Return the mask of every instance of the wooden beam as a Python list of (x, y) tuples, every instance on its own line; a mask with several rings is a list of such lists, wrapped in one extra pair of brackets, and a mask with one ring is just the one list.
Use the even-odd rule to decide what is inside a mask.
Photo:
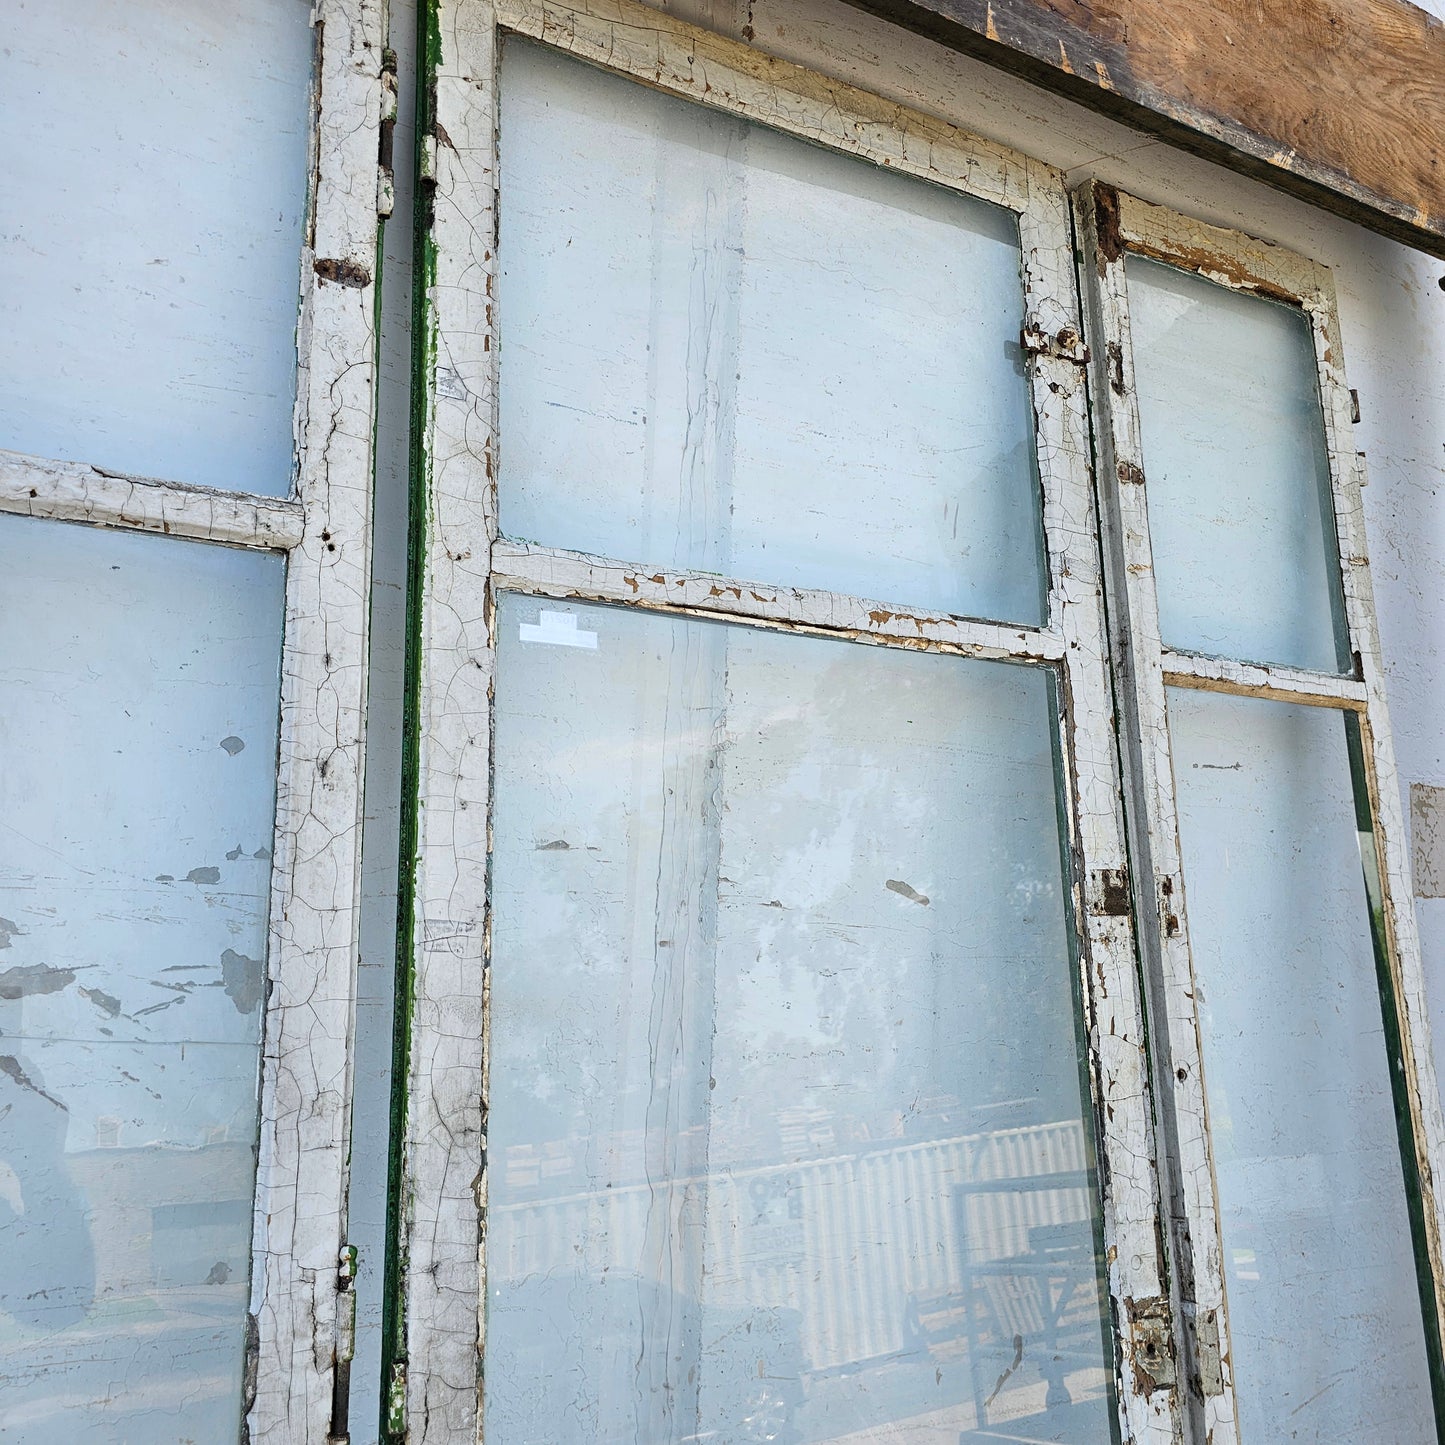
[(963, 51), (1435, 256), (1445, 253), (1445, 24), (1403, 0), (852, 0), (862, 8)]

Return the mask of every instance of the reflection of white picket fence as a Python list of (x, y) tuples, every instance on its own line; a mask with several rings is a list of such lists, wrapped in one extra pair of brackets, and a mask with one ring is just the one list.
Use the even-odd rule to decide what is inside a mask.
[(1030, 1228), (1075, 1223), (1086, 1232), (1090, 1206), (1083, 1188), (967, 1191), (966, 1224), (960, 1220), (956, 1186), (1081, 1171), (1086, 1165), (1082, 1130), (1077, 1122), (1062, 1122), (865, 1151), (781, 1166), (734, 1170), (654, 1187), (638, 1185), (545, 1198), (492, 1208), (488, 1228), (488, 1273), (497, 1282), (539, 1273), (660, 1275), (643, 1258), (649, 1213), (664, 1209), (690, 1292), (702, 1278), (705, 1298), (715, 1306), (789, 1306), (801, 1311), (804, 1350), (812, 1369), (827, 1369), (899, 1352), (908, 1297), (961, 1289), (963, 1266), (1028, 1253)]

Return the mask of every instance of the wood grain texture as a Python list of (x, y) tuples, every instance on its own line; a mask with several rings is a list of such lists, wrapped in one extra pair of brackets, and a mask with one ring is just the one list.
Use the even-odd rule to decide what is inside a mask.
[(1445, 134), (1445, 24), (1401, 0), (913, 0), (852, 0), (862, 8), (999, 66), (1433, 255), (1445, 256), (1445, 173), (1438, 138)]

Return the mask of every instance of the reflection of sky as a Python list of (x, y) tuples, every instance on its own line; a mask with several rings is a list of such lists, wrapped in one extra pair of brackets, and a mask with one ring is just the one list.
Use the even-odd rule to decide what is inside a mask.
[[(908, 1119), (1013, 1101), (1035, 1119), (1079, 1116), (1077, 1045), (1061, 890), (1048, 692), (1038, 671), (577, 608), (600, 642), (597, 652), (514, 644), (518, 619), (533, 620), (537, 602), (504, 602), (499, 693), (493, 1092), (493, 1145), (575, 1138), (597, 1160), (601, 1138), (642, 1137), (666, 1092), (671, 1128), (706, 1124), (713, 1159), (782, 1148), (782, 1112), (823, 1109), (838, 1138), (901, 1138)], [(669, 1078), (656, 1077), (659, 994), (670, 966), (680, 969), (688, 1002), (661, 1024)]]
[(500, 303), (510, 320), (500, 382), (503, 472), (501, 525), (508, 536), (608, 555), (1028, 623), (1041, 623), (1042, 571), (1030, 406), (1017, 350), (1024, 309), (1016, 219), (1004, 210), (606, 75), (517, 39), (504, 50)]
[[(0, 516), (0, 686), (7, 698), (0, 731), (0, 1117), (0, 1363), (8, 1382), (4, 1414), (36, 1445), (86, 1440), (217, 1439), (235, 1430), (254, 1192), (258, 1067), (273, 832), (283, 571), (279, 556)], [(101, 1421), (83, 1402), (107, 1400)]]
[(1375, 960), (1344, 713), (1285, 702), (1170, 688), (1168, 702), (1193, 966), (1201, 999), (1199, 1019), (1224, 1252), (1228, 1261), (1232, 1350), (1242, 1424), (1256, 1438), (1279, 1438), (1285, 1421), (1311, 1439), (1427, 1439), (1433, 1435), (1433, 1407)]
[(9, 517), (0, 519), (0, 610), (8, 621), (0, 647), (0, 680), (10, 701), (0, 722), (0, 748), (7, 760), (0, 788), (0, 916), (4, 918), (0, 983), (0, 1054), (17, 1062), (0, 1080), (0, 1099), (23, 1086), (14, 1071), (67, 1107), (66, 1149), (159, 1142), (186, 1147), (253, 1135), (273, 826), (283, 562), (272, 555)]

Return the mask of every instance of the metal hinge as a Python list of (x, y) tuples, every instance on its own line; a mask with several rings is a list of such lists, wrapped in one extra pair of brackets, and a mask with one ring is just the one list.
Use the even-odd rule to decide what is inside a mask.
[(1176, 1380), (1171, 1318), (1168, 1302), (1161, 1297), (1140, 1301), (1126, 1300), (1129, 1317), (1129, 1354), (1136, 1387), (1147, 1399), (1157, 1389), (1169, 1390), (1174, 1387)]
[(1090, 358), (1089, 349), (1076, 329), (1066, 326), (1051, 334), (1038, 327), (1030, 326), (1024, 329), (1020, 338), (1020, 345), (1027, 354), (1048, 356), (1082, 366), (1087, 365)]
[(378, 169), (377, 215), (384, 219), (392, 215), (395, 202), (395, 191), (393, 157), (394, 132), (398, 111), (397, 57), (394, 50), (387, 48), (383, 52), (380, 80), (381, 88)]
[(1125, 868), (1093, 870), (1091, 877), (1089, 912), (1097, 916), (1127, 916), (1130, 910), (1131, 896), (1129, 875)]

